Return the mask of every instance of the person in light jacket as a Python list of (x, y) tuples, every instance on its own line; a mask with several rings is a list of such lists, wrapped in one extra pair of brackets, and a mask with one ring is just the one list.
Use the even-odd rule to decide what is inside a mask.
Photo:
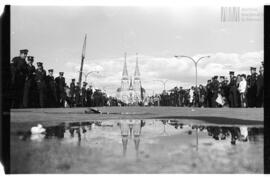
[(238, 90), (240, 94), (241, 103), (241, 107), (246, 107), (246, 91), (247, 85), (246, 78), (245, 74), (242, 74), (241, 76), (241, 80), (238, 87)]

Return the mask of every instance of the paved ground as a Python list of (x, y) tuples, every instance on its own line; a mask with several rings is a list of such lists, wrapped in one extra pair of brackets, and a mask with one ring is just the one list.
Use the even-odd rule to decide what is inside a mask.
[(96, 120), (119, 119), (176, 119), (183, 120), (184, 123), (202, 123), (225, 124), (232, 125), (232, 124), (255, 125), (263, 125), (264, 113), (263, 108), (198, 108), (164, 107), (101, 107), (97, 109), (106, 114), (88, 114), (84, 112), (89, 110), (89, 108), (53, 108), (47, 109), (43, 108), (37, 109), (12, 109), (10, 114), (11, 116), (11, 131), (18, 129), (24, 129), (37, 124), (40, 123), (46, 126), (51, 125), (59, 124), (61, 122), (79, 121)]

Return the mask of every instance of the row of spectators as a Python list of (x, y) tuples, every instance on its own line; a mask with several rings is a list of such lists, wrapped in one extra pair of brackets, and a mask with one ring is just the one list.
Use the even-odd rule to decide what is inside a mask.
[[(49, 69), (46, 73), (42, 62), (37, 62), (37, 68), (33, 65), (34, 61), (34, 56), (27, 56), (28, 50), (24, 50), (20, 50), (20, 56), (13, 58), (11, 62), (11, 79), (10, 92), (11, 106), (12, 108), (65, 107), (83, 107), (106, 106), (124, 106), (124, 103), (113, 97), (108, 97), (107, 94), (99, 89), (95, 89), (84, 81), (82, 88), (79, 82), (75, 83), (75, 79), (67, 86), (64, 75), (64, 72), (59, 72), (59, 76), (55, 78), (53, 77), (54, 69)], [(141, 106), (145, 105), (166, 106), (175, 106), (214, 107), (220, 107), (224, 106), (235, 107), (263, 107), (264, 72), (263, 65), (260, 67), (259, 74), (256, 73), (256, 68), (250, 67), (251, 75), (240, 74), (235, 77), (234, 72), (230, 72), (230, 79), (228, 80), (223, 76), (215, 76), (204, 86), (200, 84), (198, 88), (193, 86), (189, 89), (185, 89), (176, 87), (168, 91), (165, 91), (161, 94), (145, 98), (143, 103), (138, 104)]]
[(154, 106), (172, 106), (191, 107), (189, 106), (198, 107), (221, 107), (225, 106), (230, 107), (263, 107), (264, 91), (264, 67), (263, 62), (259, 70), (259, 74), (256, 73), (256, 68), (252, 67), (250, 69), (250, 75), (243, 74), (239, 74), (235, 76), (233, 71), (229, 72), (230, 77), (228, 81), (224, 76), (215, 76), (210, 80), (208, 80), (205, 86), (201, 85), (197, 88), (193, 86), (189, 89), (184, 89), (181, 87), (176, 87), (168, 91), (163, 91), (163, 93), (152, 96), (146, 99), (145, 105)]
[(75, 79), (72, 79), (71, 85), (67, 85), (64, 76), (64, 72), (60, 72), (58, 77), (54, 78), (54, 69), (45, 70), (42, 62), (37, 62), (37, 69), (34, 65), (34, 56), (27, 56), (29, 50), (25, 49), (20, 51), (20, 55), (13, 58), (10, 65), (11, 75), (10, 93), (11, 107), (14, 108), (23, 108), (66, 107), (104, 106), (107, 105), (118, 105), (119, 101), (116, 99), (111, 97), (107, 97), (106, 93), (103, 92), (99, 89), (95, 89), (91, 86), (87, 87), (87, 83), (85, 81), (82, 87), (80, 87), (80, 83), (75, 84)]

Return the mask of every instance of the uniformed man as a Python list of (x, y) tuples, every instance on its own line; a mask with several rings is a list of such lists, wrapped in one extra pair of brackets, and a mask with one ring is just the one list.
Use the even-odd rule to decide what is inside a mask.
[(81, 106), (80, 103), (80, 92), (81, 94), (80, 84), (78, 81), (75, 87), (75, 107), (77, 107)]
[(72, 79), (72, 82), (70, 84), (70, 88), (71, 102), (71, 107), (74, 107), (75, 99), (75, 79)]
[[(256, 103), (256, 107), (263, 107), (264, 99), (264, 68), (265, 67), (261, 66), (259, 72), (259, 74), (257, 78), (256, 84), (257, 88), (256, 99), (257, 100)], [(262, 64), (263, 66), (263, 61)]]
[(35, 72), (36, 70), (33, 64), (34, 60), (34, 57), (32, 56), (28, 56), (27, 58), (26, 75), (24, 87), (23, 105), (23, 107), (27, 108), (30, 107), (35, 107), (34, 104), (35, 106), (34, 100), (35, 100), (34, 96), (35, 90)]
[(229, 72), (230, 78), (230, 82), (228, 86), (229, 86), (229, 106), (232, 107), (237, 107), (239, 105), (238, 102), (237, 92), (236, 81), (236, 77), (234, 76), (234, 72), (232, 71)]
[(219, 77), (220, 79), (220, 92), (221, 96), (225, 99), (225, 103), (229, 102), (228, 101), (228, 100), (227, 85), (225, 81), (225, 76), (221, 76)]
[(59, 107), (64, 107), (65, 101), (65, 87), (66, 85), (64, 76), (63, 78), (64, 72), (59, 72), (59, 76), (55, 78), (56, 86), (57, 102)]
[(26, 62), (25, 58), (26, 59), (28, 52), (27, 48), (26, 49), (20, 50), (20, 56), (14, 57), (12, 60), (12, 80), (11, 84), (13, 89), (14, 89), (14, 96), (12, 104), (12, 107), (18, 108), (19, 107), (23, 107), (23, 103), (24, 87), (26, 75), (26, 66), (27, 66)]
[(88, 107), (92, 107), (93, 105), (93, 90), (91, 84), (88, 89), (87, 87), (86, 95), (87, 101), (87, 105)]
[(257, 79), (256, 68), (254, 67), (250, 67), (251, 76), (250, 77), (248, 83), (247, 95), (248, 99), (248, 107), (256, 107), (256, 101), (257, 87), (256, 83)]
[(56, 84), (53, 74), (53, 69), (49, 69), (48, 72), (48, 76), (46, 77), (47, 93), (47, 106), (50, 107), (57, 107), (57, 101), (56, 88)]
[(179, 90), (178, 94), (179, 100), (178, 99), (179, 103), (179, 106), (182, 107), (184, 106), (184, 99), (183, 101), (184, 97), (184, 92), (183, 87), (180, 87)]
[(87, 103), (87, 98), (85, 97), (87, 97), (86, 93), (87, 89), (86, 91), (87, 82), (83, 82), (83, 86), (81, 90), (82, 91), (81, 94), (82, 92), (81, 101), (82, 107), (85, 107)]
[(211, 107), (218, 107), (218, 105), (216, 101), (217, 97), (218, 97), (219, 83), (217, 79), (218, 79), (218, 76), (214, 76), (212, 79), (211, 88), (212, 93), (211, 102)]
[(211, 85), (212, 80), (207, 80), (206, 89), (206, 105), (207, 107), (211, 107), (211, 100), (212, 96)]
[(37, 69), (35, 73), (36, 73), (35, 79), (37, 87), (38, 101), (38, 106), (42, 108), (46, 107), (45, 106), (45, 102), (46, 96), (45, 98), (46, 90), (46, 72), (43, 68), (43, 63), (39, 62), (37, 62)]

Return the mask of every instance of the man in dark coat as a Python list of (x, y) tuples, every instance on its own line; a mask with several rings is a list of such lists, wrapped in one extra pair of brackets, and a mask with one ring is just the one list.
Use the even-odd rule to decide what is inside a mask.
[(81, 90), (82, 96), (81, 97), (81, 101), (82, 107), (85, 107), (87, 102), (87, 100), (86, 96), (87, 98), (86, 94), (86, 90), (87, 82), (83, 82), (83, 86)]
[(91, 84), (88, 89), (87, 87), (86, 95), (87, 101), (87, 105), (88, 107), (92, 107), (93, 105), (93, 92)]
[(236, 77), (234, 76), (234, 72), (232, 71), (229, 72), (230, 76), (230, 82), (228, 86), (229, 86), (229, 106), (232, 107), (237, 107), (238, 105), (237, 91), (236, 82)]
[(65, 87), (66, 85), (64, 76), (63, 78), (64, 72), (59, 72), (59, 76), (55, 78), (56, 85), (57, 101), (59, 107), (64, 107), (65, 101)]
[(264, 70), (262, 66), (260, 68), (259, 74), (260, 73), (257, 78), (256, 84), (257, 88), (256, 99), (256, 107), (263, 107), (264, 99)]
[(75, 107), (77, 107), (81, 106), (80, 103), (80, 92), (81, 94), (80, 84), (78, 81), (77, 84), (75, 87)]
[(34, 106), (35, 98), (34, 100), (35, 86), (35, 72), (36, 70), (34, 66), (33, 65), (34, 57), (32, 56), (28, 56), (27, 60), (28, 62), (26, 68), (26, 75), (24, 87), (23, 105), (23, 107), (27, 108), (30, 107), (36, 107)]
[(46, 78), (47, 94), (47, 106), (50, 107), (57, 107), (57, 101), (56, 88), (56, 84), (53, 74), (53, 69), (49, 69), (48, 72), (48, 74)]
[(72, 82), (70, 84), (70, 89), (71, 103), (71, 107), (74, 107), (75, 99), (75, 79), (72, 79)]
[(206, 104), (207, 107), (212, 107), (211, 99), (212, 97), (212, 88), (211, 90), (212, 86), (211, 88), (212, 81), (210, 80), (207, 81), (206, 90), (206, 102), (207, 106)]
[(11, 82), (12, 87), (14, 90), (14, 99), (12, 107), (18, 108), (19, 107), (23, 107), (23, 103), (24, 87), (26, 75), (26, 66), (27, 66), (26, 62), (25, 58), (26, 59), (28, 52), (27, 48), (23, 50), (20, 50), (20, 56), (16, 57), (13, 58), (12, 61), (12, 83)]
[(212, 91), (211, 103), (211, 107), (217, 107), (218, 105), (216, 101), (216, 100), (218, 96), (219, 84), (218, 79), (217, 81), (218, 76), (214, 76), (212, 79), (211, 89)]
[(45, 97), (46, 91), (46, 72), (43, 68), (43, 63), (39, 62), (37, 62), (37, 69), (35, 73), (36, 73), (35, 79), (37, 86), (37, 90), (39, 102), (39, 107), (43, 108), (45, 107), (45, 103), (46, 95)]
[(251, 75), (248, 82), (248, 87), (247, 91), (248, 95), (247, 94), (248, 98), (248, 107), (256, 107), (256, 101), (257, 87), (256, 83), (257, 79), (256, 69), (255, 67), (251, 67), (250, 69)]

